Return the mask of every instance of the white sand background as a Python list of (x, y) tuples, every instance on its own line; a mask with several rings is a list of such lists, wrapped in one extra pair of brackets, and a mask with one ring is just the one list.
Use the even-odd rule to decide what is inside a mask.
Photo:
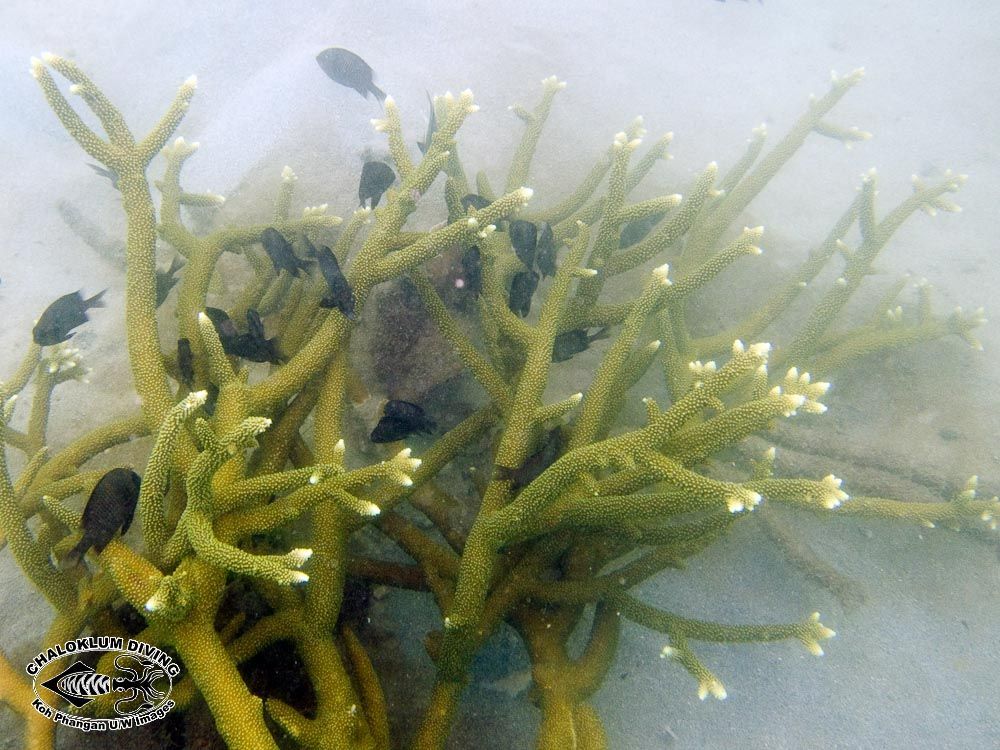
[[(199, 90), (179, 134), (202, 144), (183, 181), (188, 190), (226, 193), (233, 216), (259, 218), (284, 163), (300, 174), (297, 206), (329, 202), (333, 213), (350, 215), (364, 148), (386, 148), (369, 124), (379, 105), (327, 80), (312, 59), (324, 46), (347, 46), (375, 68), (379, 85), (398, 99), (412, 141), (424, 136), (426, 92), (472, 88), (482, 109), (462, 130), (460, 147), (468, 169), (485, 168), (498, 186), (521, 127), (506, 106), (537, 101), (540, 79), (553, 73), (570, 83), (557, 102), (530, 181), (542, 206), (576, 184), (617, 130), (642, 113), (652, 137), (674, 130), (673, 161), (658, 168), (652, 181), (668, 191), (683, 190), (710, 159), (728, 166), (740, 155), (751, 128), (765, 121), (775, 141), (804, 109), (809, 92), (824, 93), (830, 72), (865, 66), (868, 75), (829, 119), (874, 132), (876, 138), (850, 149), (816, 136), (750, 209), (751, 221), (767, 226), (763, 247), (785, 266), (820, 239), (853, 196), (862, 172), (874, 165), (880, 173), (879, 207), (884, 211), (908, 194), (910, 174), (953, 168), (970, 176), (956, 199), (964, 213), (910, 219), (881, 259), (882, 283), (905, 271), (934, 282), (942, 313), (955, 305), (992, 307), (1000, 285), (996, 225), (1000, 176), (996, 73), (1000, 66), (1000, 10), (994, 3), (933, 1), (683, 0), (619, 3), (361, 3), (29, 2), (9, 0), (0, 7), (0, 321), (0, 377), (12, 371), (27, 343), (32, 321), (54, 297), (82, 287), (90, 294), (108, 286), (108, 302), (78, 337), (94, 382), (65, 384), (57, 393), (50, 444), (59, 448), (85, 428), (134, 408), (122, 354), (121, 270), (96, 256), (54, 212), (57, 201), (68, 199), (113, 238), (123, 227), (116, 193), (86, 166), (87, 158), (65, 134), (28, 74), (28, 57), (48, 50), (73, 57), (121, 108), (137, 134), (154, 122), (179, 85), (191, 72), (199, 75)], [(690, 616), (740, 622), (795, 620), (818, 608), (838, 634), (819, 660), (792, 643), (697, 649), (730, 691), (728, 700), (698, 702), (691, 677), (658, 657), (663, 637), (628, 627), (618, 663), (596, 699), (614, 748), (980, 748), (1000, 746), (1000, 579), (996, 548), (939, 530), (794, 519), (817, 552), (868, 588), (868, 604), (849, 613), (770, 550), (750, 523), (694, 561), (690, 569), (643, 587), (645, 600)], [(871, 367), (870, 379), (857, 367), (831, 395), (831, 425), (856, 438), (855, 448), (934, 470), (957, 485), (974, 472), (993, 494), (1000, 484), (998, 401), (1000, 328), (989, 324), (980, 333), (986, 352), (974, 353), (955, 338)], [(453, 747), (516, 747), (532, 730), (533, 714), (474, 684)], [(0, 556), (0, 648), (23, 656), (49, 615), (3, 552)], [(507, 709), (517, 731), (476, 732), (476, 701), (494, 716)], [(812, 475), (828, 471), (818, 460)]]

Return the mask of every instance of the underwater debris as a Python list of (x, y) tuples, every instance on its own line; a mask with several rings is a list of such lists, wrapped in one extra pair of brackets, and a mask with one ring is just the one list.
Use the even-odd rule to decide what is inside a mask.
[(32, 333), (34, 342), (42, 346), (50, 346), (69, 340), (74, 334), (71, 330), (89, 321), (86, 310), (105, 306), (101, 299), (107, 290), (103, 290), (92, 297), (84, 300), (79, 290), (62, 296), (49, 305), (42, 314), (34, 326)]
[(370, 91), (380, 102), (385, 100), (386, 94), (373, 83), (373, 70), (363, 59), (354, 53), (342, 48), (328, 48), (319, 53), (316, 58), (318, 64), (328, 77), (339, 84), (354, 89), (366, 99)]

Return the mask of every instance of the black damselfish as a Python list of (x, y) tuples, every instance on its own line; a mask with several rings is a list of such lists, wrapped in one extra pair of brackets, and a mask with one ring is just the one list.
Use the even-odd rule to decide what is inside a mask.
[(218, 308), (210, 307), (206, 307), (204, 312), (211, 321), (222, 344), (225, 353), (234, 356), (238, 356), (236, 349), (239, 333), (234, 323), (226, 311)]
[(259, 314), (255, 309), (249, 308), (246, 314), (248, 326), (248, 332), (237, 336), (233, 344), (233, 350), (236, 355), (253, 362), (265, 362), (273, 364), (280, 364), (283, 360), (277, 350), (275, 338), (267, 339), (265, 335), (264, 326)]
[(431, 144), (432, 138), (437, 129), (437, 125), (436, 114), (433, 100), (427, 91), (427, 97), (429, 104), (429, 118), (428, 125), (424, 141), (417, 141), (418, 148), (422, 154), (426, 154)]
[(181, 382), (191, 388), (194, 383), (194, 377), (193, 354), (189, 338), (179, 338), (177, 344), (177, 366)]
[(517, 256), (530, 272), (534, 264), (538, 237), (537, 228), (534, 223), (522, 220), (510, 221), (509, 232), (511, 244)]
[(537, 222), (537, 240), (535, 260), (537, 267), (543, 278), (556, 275), (556, 264), (557, 250), (551, 225), (547, 222)]
[(530, 311), (532, 297), (538, 286), (539, 276), (535, 271), (523, 271), (514, 275), (511, 286), (508, 304), (509, 309), (521, 317), (527, 317)]
[(98, 553), (102, 552), (120, 528), (123, 535), (128, 529), (132, 520), (139, 495), (141, 479), (133, 470), (123, 468), (115, 468), (104, 474), (95, 486), (83, 511), (81, 523), (83, 535), (77, 544), (66, 556), (61, 564), (64, 568), (76, 565), (87, 551), (92, 548)]
[(173, 287), (177, 284), (179, 280), (175, 275), (184, 265), (184, 261), (180, 257), (175, 257), (167, 270), (156, 269), (156, 306), (159, 307), (166, 299)]
[(355, 304), (354, 295), (349, 283), (340, 268), (338, 261), (329, 247), (323, 245), (317, 253), (317, 259), (322, 274), (330, 290), (330, 294), (321, 300), (320, 306), (326, 308), (337, 308), (348, 320), (355, 320)]
[(483, 275), (482, 262), (482, 255), (478, 246), (473, 245), (466, 249), (461, 259), (461, 264), (463, 271), (463, 288), (474, 295), (479, 295), (482, 291)]
[(280, 232), (268, 226), (261, 234), (261, 243), (272, 262), (276, 271), (286, 270), (293, 276), (298, 276), (300, 270), (308, 269), (311, 261), (301, 260), (295, 255), (291, 245)]
[(546, 433), (541, 446), (538, 450), (527, 458), (521, 466), (515, 469), (498, 465), (496, 467), (496, 476), (498, 480), (510, 480), (512, 492), (517, 492), (532, 482), (557, 460), (562, 451), (563, 441), (561, 428), (557, 427)]
[(607, 337), (607, 328), (601, 328), (597, 333), (590, 335), (583, 329), (577, 329), (564, 332), (557, 335), (554, 340), (551, 358), (553, 362), (560, 362), (568, 360), (577, 354), (586, 350), (593, 341)]
[(367, 201), (371, 200), (371, 208), (376, 207), (385, 191), (392, 185), (395, 180), (396, 176), (390, 166), (380, 161), (368, 161), (363, 165), (359, 187), (359, 200), (361, 206), (365, 206)]
[(427, 416), (422, 407), (414, 403), (400, 400), (390, 400), (385, 404), (382, 416), (370, 435), (371, 443), (385, 443), (397, 441), (415, 433), (431, 433), (437, 426), (435, 422)]
[(66, 341), (74, 335), (71, 330), (89, 321), (86, 311), (91, 308), (103, 307), (102, 297), (106, 289), (94, 296), (85, 300), (79, 291), (61, 296), (46, 308), (33, 328), (33, 341), (42, 346), (50, 346)]
[(329, 78), (342, 85), (353, 89), (366, 98), (370, 92), (381, 102), (385, 100), (386, 94), (373, 83), (373, 70), (360, 56), (346, 49), (333, 47), (324, 50), (317, 55), (316, 61)]

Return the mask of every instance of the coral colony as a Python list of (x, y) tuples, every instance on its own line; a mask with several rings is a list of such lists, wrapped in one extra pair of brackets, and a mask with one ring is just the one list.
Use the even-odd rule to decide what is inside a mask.
[[(513, 627), (530, 654), (540, 748), (605, 748), (602, 720), (589, 702), (612, 665), (625, 619), (663, 634), (663, 656), (693, 676), (699, 696), (726, 697), (722, 682), (699, 657), (697, 643), (796, 640), (817, 656), (833, 633), (814, 612), (791, 624), (726, 624), (693, 619), (636, 595), (636, 586), (704, 550), (763, 503), (986, 533), (996, 526), (1000, 502), (977, 498), (975, 478), (948, 501), (920, 503), (848, 495), (840, 479), (818, 468), (813, 478), (778, 476), (773, 448), (726, 481), (711, 475), (707, 460), (786, 419), (820, 419), (828, 376), (861, 358), (955, 334), (972, 345), (982, 312), (936, 315), (923, 285), (913, 306), (901, 307), (902, 281), (877, 303), (867, 322), (850, 326), (841, 314), (895, 230), (916, 211), (956, 210), (947, 198), (964, 179), (950, 173), (934, 184), (915, 180), (913, 194), (883, 216), (875, 211), (876, 175), (868, 174), (825, 239), (757, 307), (726, 330), (697, 335), (691, 298), (726, 268), (760, 255), (763, 227), (733, 231), (730, 225), (812, 133), (849, 143), (869, 136), (826, 120), (834, 105), (863, 77), (860, 70), (837, 78), (769, 152), (763, 127), (755, 130), (745, 155), (725, 173), (712, 163), (680, 194), (629, 202), (628, 196), (667, 153), (669, 133), (639, 154), (645, 132), (640, 118), (617, 136), (577, 188), (559, 199), (524, 188), (550, 107), (565, 83), (547, 78), (535, 109), (513, 108), (526, 127), (501, 191), (480, 174), (470, 185), (457, 150), (457, 131), (476, 108), (470, 91), (434, 98), (435, 127), (416, 162), (391, 96), (373, 127), (387, 138), (397, 185), (343, 222), (320, 206), (291, 214), (296, 177), (287, 167), (278, 185), (274, 215), (259, 223), (194, 235), (182, 221), (182, 207), (216, 207), (223, 198), (182, 188), (182, 169), (198, 145), (173, 136), (196, 90), (192, 76), (151, 132), (136, 138), (121, 112), (73, 62), (50, 54), (31, 62), (31, 72), (65, 130), (100, 167), (115, 176), (127, 222), (126, 349), (141, 408), (48, 451), (46, 425), (52, 391), (85, 372), (76, 349), (33, 344), (2, 389), (5, 447), (27, 457), (19, 477), (12, 479), (0, 452), (0, 522), (9, 552), (56, 612), (39, 648), (86, 635), (125, 636), (122, 609), (132, 611), (130, 636), (170, 653), (184, 668), (172, 694), (181, 711), (203, 700), (229, 748), (386, 748), (396, 746), (379, 675), (344, 610), (346, 579), (429, 592), (441, 612), (440, 629), (425, 640), (438, 677), (430, 693), (413, 699), (422, 720), (410, 747), (444, 748), (476, 653), (503, 622)], [(365, 380), (348, 342), (375, 288), (403, 280), (483, 396), (466, 415), (424, 413), (420, 399), (385, 394), (393, 444), (375, 446), (357, 426), (356, 385)], [(102, 451), (150, 435), (136, 511), (141, 542), (113, 538), (83, 564), (60, 565), (88, 521), (77, 509), (103, 476), (87, 464)], [(309, 704), (250, 689), (239, 668), (280, 642), (291, 643), (311, 690)], [(1, 660), (0, 696), (22, 716), (31, 747), (52, 747), (54, 724), (30, 710), (30, 686), (19, 667)], [(182, 257), (174, 313), (182, 345), (163, 339), (157, 320), (157, 239)], [(225, 253), (245, 258), (248, 278), (213, 321), (205, 297)], [(589, 346), (594, 367), (585, 390), (548, 403), (543, 396), (565, 361)], [(437, 179), (445, 183), (440, 224), (425, 232), (404, 227)], [(808, 313), (785, 322), (788, 338), (775, 347), (758, 339), (807, 288), (818, 300)], [(359, 550), (351, 538), (373, 525), (408, 561)], [(69, 80), (68, 95), (95, 115), (105, 134), (92, 131), (63, 94), (52, 73)], [(479, 460), (487, 469), (463, 488), (449, 467)], [(443, 256), (465, 277), (440, 283), (428, 270)], [(155, 205), (146, 171), (159, 154), (165, 163)], [(644, 402), (645, 424), (624, 423), (623, 407)], [(477, 492), (467, 520), (450, 513), (474, 485)], [(530, 257), (538, 252), (555, 276), (540, 283)], [(627, 273), (632, 292), (609, 295), (604, 286)], [(254, 610), (232, 605), (236, 591), (249, 592), (260, 602)], [(261, 348), (270, 364), (245, 365), (242, 353)], [(29, 406), (24, 429), (9, 427), (16, 405)], [(586, 643), (575, 657), (566, 648), (575, 631)], [(109, 716), (110, 705), (98, 698), (86, 710)], [(839, 268), (835, 282), (820, 282), (821, 270)], [(314, 257), (330, 243), (322, 273)], [(284, 271), (263, 251), (282, 253)]]

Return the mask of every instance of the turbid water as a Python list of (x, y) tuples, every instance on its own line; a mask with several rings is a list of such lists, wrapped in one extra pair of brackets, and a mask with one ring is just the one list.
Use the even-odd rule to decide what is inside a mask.
[[(227, 195), (226, 219), (245, 220), (267, 211), (283, 165), (294, 167), (303, 199), (345, 216), (356, 206), (356, 176), (366, 149), (385, 152), (385, 141), (368, 123), (382, 111), (376, 101), (331, 83), (313, 61), (317, 51), (336, 44), (360, 52), (376, 71), (376, 83), (396, 98), (413, 141), (424, 136), (427, 91), (473, 89), (481, 110), (462, 131), (462, 154), (470, 171), (481, 168), (500, 183), (519, 130), (508, 105), (535, 101), (538, 80), (553, 73), (569, 82), (553, 112), (530, 183), (539, 196), (569, 189), (622, 127), (641, 113), (652, 135), (673, 130), (672, 161), (654, 173), (650, 189), (682, 190), (711, 159), (725, 166), (739, 157), (752, 128), (764, 122), (775, 138), (802, 112), (810, 92), (824, 93), (829, 73), (865, 66), (867, 79), (840, 104), (833, 119), (874, 133), (849, 151), (835, 141), (814, 137), (749, 208), (745, 224), (764, 224), (766, 268), (785, 269), (823, 237), (873, 165), (880, 175), (879, 207), (888, 208), (909, 193), (912, 172), (932, 178), (949, 167), (970, 176), (955, 199), (964, 212), (910, 219), (878, 262), (886, 281), (905, 271), (934, 283), (939, 308), (986, 306), (989, 315), (1000, 286), (994, 227), (1000, 181), (999, 116), (992, 92), (1000, 55), (995, 36), (1000, 10), (986, 4), (908, 3), (676, 0), (604, 7), (597, 4), (475, 3), (466, 8), (416, 2), (363, 6), (111, 2), (92, 4), (11, 2), (1, 10), (0, 79), (4, 81), (2, 194), (1, 374), (12, 371), (36, 317), (53, 298), (81, 287), (89, 295), (108, 287), (108, 303), (75, 338), (93, 372), (89, 382), (64, 385), (53, 404), (52, 445), (59, 448), (86, 428), (134, 408), (123, 354), (123, 275), (115, 254), (124, 232), (116, 192), (92, 170), (52, 116), (28, 72), (28, 58), (48, 49), (79, 61), (143, 131), (188, 74), (199, 75), (199, 91), (180, 134), (202, 146), (186, 173), (186, 185)], [(792, 621), (816, 609), (838, 634), (818, 660), (796, 643), (699, 647), (698, 652), (727, 686), (728, 699), (698, 701), (695, 683), (678, 665), (659, 659), (664, 637), (629, 625), (616, 663), (595, 701), (614, 748), (980, 748), (998, 744), (1000, 569), (995, 546), (941, 530), (784, 514), (780, 519), (821, 558), (864, 590), (864, 601), (850, 607), (800, 572), (771, 544), (756, 518), (677, 571), (642, 587), (643, 599), (695, 617), (731, 622)], [(778, 465), (789, 474), (833, 471), (853, 494), (882, 493), (937, 500), (977, 473), (984, 495), (1000, 491), (999, 328), (989, 323), (977, 332), (985, 351), (975, 353), (954, 337), (859, 365), (835, 377), (827, 415), (802, 431), (781, 433)], [(525, 655), (501, 632), (479, 660), (450, 747), (529, 748), (538, 716), (526, 699)], [(390, 592), (370, 610), (401, 660), (376, 666), (406, 668), (419, 696), (429, 686), (434, 670), (419, 641), (439, 624), (431, 607), (413, 594)], [(16, 665), (34, 650), (49, 611), (3, 552), (0, 646)], [(97, 232), (90, 244), (59, 215), (61, 202)], [(121, 741), (62, 733), (59, 742), (79, 748)], [(565, 377), (581, 377), (595, 362), (581, 355)], [(806, 441), (817, 459), (806, 460), (794, 449)]]

